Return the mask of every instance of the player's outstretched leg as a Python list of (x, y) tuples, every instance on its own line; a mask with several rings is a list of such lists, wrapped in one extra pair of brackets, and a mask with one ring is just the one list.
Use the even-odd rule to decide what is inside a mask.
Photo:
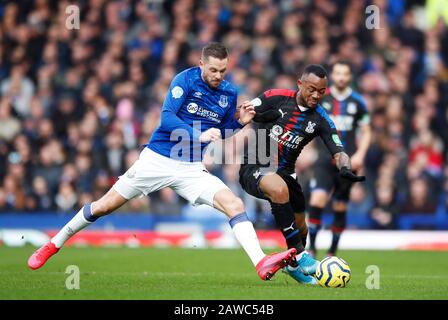
[(83, 206), (79, 211), (49, 242), (34, 252), (28, 260), (28, 267), (34, 270), (41, 268), (47, 261), (50, 257), (57, 253), (66, 241), (75, 234), (83, 229), (95, 221), (100, 217), (109, 214), (124, 204), (127, 200), (112, 188), (99, 200)]
[(223, 212), (230, 218), (229, 223), (234, 233), (236, 238), (251, 260), (259, 276), (263, 280), (268, 280), (272, 278), (277, 271), (289, 264), (296, 254), (296, 249), (292, 248), (283, 252), (269, 255), (265, 255), (261, 248), (254, 228), (252, 223), (247, 216), (242, 200), (234, 195), (228, 188), (217, 192), (214, 196), (213, 206), (217, 209)]
[(289, 199), (289, 190), (287, 185), (283, 178), (276, 174), (271, 174), (263, 177), (260, 182), (260, 189), (270, 201), (273, 214), (278, 227), (285, 238), (288, 248), (295, 248), (297, 251), (296, 259), (284, 270), (296, 280), (301, 283), (305, 283), (316, 284), (315, 278), (309, 276), (315, 273), (318, 263), (319, 262), (310, 256), (305, 250), (301, 233), (297, 227), (295, 215)]

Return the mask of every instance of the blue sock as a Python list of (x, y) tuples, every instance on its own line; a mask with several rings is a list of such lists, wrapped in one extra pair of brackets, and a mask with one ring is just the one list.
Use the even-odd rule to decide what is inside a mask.
[(232, 229), (237, 223), (238, 223), (246, 221), (250, 221), (246, 213), (247, 212), (243, 212), (233, 217), (229, 220), (229, 223)]
[(87, 221), (92, 222), (96, 221), (99, 217), (100, 216), (96, 216), (92, 215), (91, 208), (91, 203), (84, 205), (83, 209), (83, 213), (84, 217)]

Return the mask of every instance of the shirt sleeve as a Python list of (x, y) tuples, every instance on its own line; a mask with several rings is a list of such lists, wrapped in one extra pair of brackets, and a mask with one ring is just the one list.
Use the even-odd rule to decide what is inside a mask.
[(334, 123), (329, 117), (323, 109), (320, 113), (322, 119), (320, 127), (319, 134), (322, 140), (333, 157), (337, 153), (341, 152), (345, 152), (343, 145), (338, 132)]
[(223, 139), (232, 136), (235, 132), (236, 134), (236, 130), (240, 129), (244, 126), (237, 121), (239, 120), (234, 118), (236, 111), (237, 95), (235, 94), (232, 98), (230, 107), (228, 109), (221, 123), (220, 129), (221, 131), (221, 135)]
[(280, 102), (278, 97), (267, 97), (266, 92), (251, 101), (252, 104), (255, 108), (256, 113), (253, 120), (256, 122), (271, 122), (282, 116), (277, 107)]
[(175, 77), (171, 83), (169, 90), (166, 96), (162, 107), (161, 118), (161, 127), (167, 131), (182, 130), (186, 130), (192, 138), (192, 140), (198, 140), (201, 134), (200, 130), (195, 129), (178, 117), (177, 113), (182, 106), (188, 94), (190, 88), (189, 87), (188, 80), (186, 76), (188, 72), (184, 72), (179, 74)]

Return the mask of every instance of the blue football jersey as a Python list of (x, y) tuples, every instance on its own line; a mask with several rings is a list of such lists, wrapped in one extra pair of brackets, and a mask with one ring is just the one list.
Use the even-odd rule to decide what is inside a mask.
[(233, 118), (236, 111), (237, 95), (236, 89), (230, 82), (223, 80), (217, 89), (212, 89), (201, 79), (201, 71), (199, 67), (194, 67), (183, 71), (176, 76), (171, 83), (162, 108), (160, 125), (153, 134), (147, 146), (153, 151), (170, 158), (190, 162), (202, 160), (203, 153), (208, 143), (199, 143), (199, 137), (201, 133), (211, 128), (217, 128), (221, 130), (222, 137), (228, 136), (229, 132), (243, 127)]

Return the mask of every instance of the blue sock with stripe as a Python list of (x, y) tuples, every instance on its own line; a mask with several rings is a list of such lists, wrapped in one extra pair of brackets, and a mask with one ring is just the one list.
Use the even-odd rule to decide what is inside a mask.
[(91, 208), (91, 204), (89, 203), (90, 204), (85, 204), (83, 208), (83, 215), (85, 219), (89, 222), (93, 222), (97, 220), (99, 217), (100, 216), (96, 216), (92, 215)]
[(236, 224), (241, 222), (250, 221), (246, 213), (247, 212), (243, 212), (233, 217), (229, 220), (229, 223), (232, 229), (233, 229)]
[(246, 212), (242, 212), (232, 217), (229, 221), (229, 223), (237, 240), (244, 249), (250, 258), (254, 266), (257, 266), (260, 261), (265, 257), (265, 255), (261, 248), (255, 231), (252, 223), (247, 216)]

